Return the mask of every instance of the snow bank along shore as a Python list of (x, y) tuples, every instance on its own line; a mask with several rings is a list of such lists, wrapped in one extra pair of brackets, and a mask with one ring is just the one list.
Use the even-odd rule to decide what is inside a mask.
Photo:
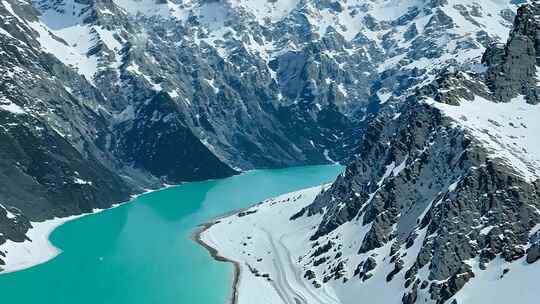
[(274, 304), (279, 303), (340, 303), (333, 290), (325, 287), (317, 288), (303, 278), (304, 273), (298, 266), (293, 252), (306, 252), (310, 242), (308, 241), (315, 217), (292, 222), (288, 219), (301, 208), (311, 203), (325, 185), (287, 194), (265, 201), (255, 206), (225, 217), (216, 220), (212, 223), (208, 224), (200, 234), (200, 242), (215, 250), (211, 255), (225, 257), (220, 259), (235, 262), (239, 269), (236, 290), (232, 301), (241, 304), (246, 303)]
[(61, 251), (50, 243), (49, 238), (50, 234), (59, 226), (71, 220), (79, 218), (85, 215), (78, 215), (61, 218), (56, 218), (42, 222), (31, 222), (32, 227), (27, 233), (28, 239), (21, 243), (8, 240), (0, 246), (0, 250), (6, 254), (4, 260), (6, 264), (2, 266), (3, 270), (0, 274), (3, 274), (25, 269), (48, 261), (57, 256)]

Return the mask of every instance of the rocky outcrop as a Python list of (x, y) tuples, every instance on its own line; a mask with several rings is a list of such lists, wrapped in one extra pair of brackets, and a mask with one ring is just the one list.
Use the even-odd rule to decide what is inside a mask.
[(527, 263), (531, 264), (534, 263), (540, 259), (540, 245), (537, 243), (536, 243), (529, 248), (527, 254), (527, 260), (526, 258)]
[[(453, 116), (446, 112), (447, 107), (459, 107), (465, 103), (485, 102), (494, 105), (498, 102), (516, 103), (516, 97), (523, 95), (528, 103), (536, 104), (535, 94), (528, 94), (536, 89), (536, 66), (535, 43), (539, 12), (537, 4), (520, 7), (515, 23), (515, 27), (505, 47), (495, 46), (488, 49), (482, 59), (488, 70), (479, 72), (445, 71), (430, 83), (417, 89), (402, 102), (383, 105), (367, 125), (354, 160), (330, 188), (322, 192), (313, 203), (300, 211), (291, 220), (306, 216), (322, 219), (310, 239), (316, 244), (331, 238), (337, 245), (357, 247), (354, 254), (326, 261), (317, 267), (306, 261), (303, 267), (323, 271), (345, 262), (343, 267), (364, 280), (369, 280), (363, 266), (374, 257), (383, 262), (385, 280), (389, 282), (403, 282), (402, 303), (450, 303), (480, 272), (495, 266), (493, 260), (503, 260), (514, 266), (524, 262), (535, 263), (539, 258), (537, 231), (540, 220), (540, 179), (523, 174), (518, 165), (493, 152), (486, 139), (481, 138), (464, 114)], [(497, 122), (498, 115), (494, 114), (488, 121), (499, 128), (513, 128)], [(360, 264), (352, 264), (347, 261), (361, 259)], [(488, 130), (483, 132), (498, 141)], [(526, 45), (517, 46), (519, 41), (526, 41)], [(504, 269), (501, 278), (511, 269)], [(503, 113), (512, 116), (520, 113)]]
[(134, 114), (138, 118), (119, 123), (116, 127), (117, 132), (121, 133), (122, 137), (118, 140), (116, 150), (122, 160), (165, 180), (177, 183), (188, 180), (196, 180), (212, 178), (222, 178), (235, 174), (234, 170), (221, 161), (196, 137), (188, 127), (183, 124), (183, 119), (175, 103), (167, 94), (159, 93), (139, 107)]
[[(27, 218), (25, 218), (17, 208), (7, 206), (3, 205), (0, 205), (0, 226), (2, 231), (6, 231), (0, 236), (1, 243), (3, 243), (7, 240), (11, 240), (17, 242), (22, 242), (26, 240), (26, 232), (31, 226), (31, 225)], [(2, 259), (3, 253), (4, 252), (0, 251), (0, 269), (3, 264)]]
[(506, 102), (520, 94), (525, 96), (528, 102), (532, 104), (539, 104), (538, 95), (538, 84), (537, 65), (540, 64), (538, 53), (540, 53), (540, 41), (538, 37), (540, 32), (538, 19), (540, 14), (540, 8), (535, 5), (526, 5), (519, 8), (517, 16), (514, 22), (514, 26), (507, 44), (503, 46), (499, 45), (492, 46), (489, 51), (484, 54), (483, 62), (489, 67), (486, 76), (486, 83), (492, 91), (496, 100)]

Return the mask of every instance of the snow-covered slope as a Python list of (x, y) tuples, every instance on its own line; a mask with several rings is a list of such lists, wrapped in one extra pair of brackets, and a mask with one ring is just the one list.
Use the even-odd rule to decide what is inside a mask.
[(309, 232), (316, 221), (305, 220), (300, 223), (293, 223), (288, 220), (298, 208), (309, 204), (320, 191), (321, 187), (310, 189), (281, 196), (261, 203), (240, 213), (217, 220), (215, 224), (201, 234), (201, 241), (217, 250), (218, 254), (238, 263), (240, 268), (240, 275), (237, 298), (239, 303), (339, 303), (335, 294), (331, 289), (323, 288), (319, 291), (313, 286), (311, 282), (303, 278), (304, 271), (298, 261), (298, 253), (303, 254), (309, 250)]
[[(320, 216), (306, 217), (293, 221), (289, 220), (295, 213), (312, 203), (316, 195), (329, 186), (322, 186), (280, 196), (263, 202), (242, 212), (219, 219), (201, 234), (201, 241), (217, 250), (218, 254), (239, 264), (240, 274), (237, 289), (237, 303), (355, 303), (361, 301), (377, 304), (402, 303), (408, 284), (403, 272), (396, 274), (394, 279), (389, 280), (388, 276), (395, 271), (395, 265), (389, 255), (394, 250), (390, 244), (359, 255), (357, 249), (370, 229), (369, 225), (362, 225), (361, 220), (345, 224), (315, 243), (310, 242), (309, 238), (321, 220)], [(484, 271), (477, 260), (473, 259), (465, 261), (476, 275), (469, 283), (448, 302), (455, 300), (459, 303), (507, 303), (512, 300), (521, 303), (535, 303), (538, 296), (535, 279), (540, 271), (540, 263), (528, 264), (524, 257), (511, 263), (497, 256)], [(406, 270), (413, 266), (422, 246), (422, 239), (426, 238), (427, 228), (417, 230), (419, 238), (411, 245), (400, 247), (402, 266)], [(426, 287), (420, 287), (415, 296), (416, 303), (434, 303), (427, 285), (415, 283)], [(419, 278), (427, 282), (429, 270), (427, 265), (419, 271)], [(335, 260), (331, 267), (327, 267), (325, 260)]]

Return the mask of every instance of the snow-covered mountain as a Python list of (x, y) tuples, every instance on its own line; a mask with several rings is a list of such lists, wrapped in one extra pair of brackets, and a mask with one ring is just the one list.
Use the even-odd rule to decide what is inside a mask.
[(427, 83), (418, 85), (400, 100), (391, 99), (369, 118), (354, 159), (333, 184), (283, 196), (220, 220), (203, 234), (203, 241), (217, 249), (222, 256), (239, 262), (243, 278), (239, 286), (239, 303), (249, 303), (264, 294), (250, 292), (256, 288), (263, 290), (267, 303), (352, 303), (364, 300), (370, 303), (507, 303), (513, 301), (521, 303), (536, 303), (538, 298), (535, 279), (540, 270), (540, 150), (538, 139), (540, 107), (537, 97), (539, 60), (540, 5), (534, 3), (520, 7), (506, 42), (489, 46), (480, 59), (472, 59), (467, 66), (457, 67), (441, 72)]
[[(31, 222), (86, 212), (128, 199), (130, 194), (169, 183), (227, 176), (244, 169), (322, 163), (336, 161), (352, 162), (343, 176), (305, 211), (309, 214), (325, 213), (313, 238), (323, 238), (358, 218), (360, 208), (370, 207), (369, 219), (384, 217), (365, 250), (393, 239), (393, 227), (402, 217), (414, 222), (419, 214), (401, 215), (401, 204), (421, 210), (441, 191), (464, 179), (472, 167), (484, 168), (481, 163), (496, 153), (523, 172), (536, 166), (535, 144), (526, 137), (534, 133), (534, 105), (536, 93), (536, 66), (531, 64), (536, 44), (523, 44), (516, 32), (532, 30), (528, 22), (517, 23), (511, 35), (512, 54), (505, 48), (488, 46), (508, 39), (520, 1), (508, 0), (370, 0), (271, 0), (158, 0), (1, 0), (0, 13), (0, 205), (0, 244), (7, 240), (22, 242)], [(408, 172), (408, 168), (415, 168), (415, 177), (407, 176), (399, 193), (388, 186)], [(448, 159), (463, 157), (465, 151), (476, 151), (473, 160), (460, 160), (458, 171)], [(407, 237), (416, 227), (404, 224), (399, 240)], [(408, 203), (389, 203), (394, 196), (406, 198)], [(532, 169), (523, 185), (531, 185), (535, 173)], [(489, 107), (492, 101), (512, 101)], [(506, 162), (494, 161), (496, 169)], [(475, 102), (461, 102), (462, 97)]]

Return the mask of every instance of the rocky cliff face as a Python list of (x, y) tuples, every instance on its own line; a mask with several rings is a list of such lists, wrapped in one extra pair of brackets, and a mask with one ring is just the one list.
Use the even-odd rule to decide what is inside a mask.
[[(241, 169), (309, 164), (355, 159), (357, 155), (383, 153), (385, 146), (376, 139), (393, 141), (392, 130), (406, 133), (407, 128), (397, 124), (407, 117), (428, 116), (411, 112), (404, 97), (435, 82), (440, 72), (452, 69), (477, 70), (479, 59), (490, 42), (506, 40), (515, 14), (515, 1), (390, 1), (334, 1), (292, 0), (264, 1), (246, 0), (206, 1), (100, 0), (22, 1), (6, 0), (0, 2), (0, 132), (1, 140), (0, 204), (27, 219), (18, 221), (20, 231), (27, 229), (29, 222), (88, 211), (128, 199), (130, 194), (169, 183), (227, 176)], [(493, 49), (486, 82), (500, 88), (498, 74), (507, 74), (509, 56)], [(350, 212), (329, 220), (319, 235), (354, 217), (354, 207), (347, 207)], [(535, 27), (525, 22), (510, 35), (535, 39)], [(420, 145), (425, 131), (419, 130), (418, 138), (403, 138), (403, 145)], [(389, 163), (379, 159), (370, 171), (373, 178)], [(529, 69), (514, 71), (532, 84), (530, 60), (526, 59)], [(441, 163), (432, 168), (431, 175), (448, 169), (448, 165)], [(525, 94), (517, 79), (510, 92)], [(369, 152), (363, 142), (370, 136), (375, 149)], [(364, 188), (355, 177), (343, 181)], [(18, 233), (6, 232), (7, 239), (19, 239)], [(396, 168), (405, 160), (398, 155), (394, 156)], [(404, 113), (402, 119), (394, 119), (398, 108)], [(383, 131), (389, 120), (394, 129)], [(510, 93), (496, 93), (508, 99)], [(374, 128), (376, 120), (382, 129)]]
[[(537, 76), (536, 46), (539, 10), (537, 3), (520, 7), (507, 44), (490, 46), (482, 57), (483, 66), (474, 72), (452, 71), (444, 72), (428, 85), (419, 87), (402, 102), (382, 106), (378, 113), (369, 123), (356, 153), (357, 157), (331, 187), (318, 196), (315, 202), (302, 210), (291, 219), (322, 214), (322, 220), (311, 236), (314, 253), (302, 263), (316, 275), (316, 279), (343, 289), (359, 288), (349, 292), (358, 296), (365, 294), (362, 290), (374, 286), (388, 289), (389, 293), (399, 293), (402, 303), (479, 303), (486, 279), (496, 286), (511, 286), (510, 280), (520, 280), (522, 266), (534, 263), (539, 259), (540, 195), (539, 152), (536, 137), (539, 126), (534, 117), (540, 113), (536, 98)], [(507, 272), (518, 275), (506, 280)], [(336, 250), (348, 253), (335, 255)]]
[(520, 8), (507, 44), (503, 46), (495, 46), (491, 47), (482, 60), (489, 68), (486, 77), (486, 83), (493, 92), (495, 100), (507, 102), (519, 94), (524, 95), (528, 102), (532, 104), (538, 104), (537, 64), (539, 63), (537, 54), (540, 47), (539, 35), (539, 25), (538, 18), (540, 12), (538, 6), (523, 6)]

